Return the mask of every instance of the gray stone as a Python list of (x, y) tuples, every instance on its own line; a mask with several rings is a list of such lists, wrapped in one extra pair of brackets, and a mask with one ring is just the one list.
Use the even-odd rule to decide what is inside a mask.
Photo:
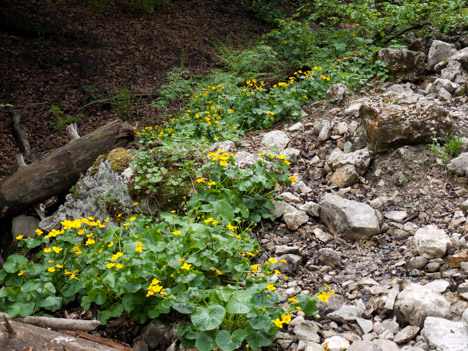
[(452, 96), (445, 88), (441, 87), (438, 92), (437, 95), (438, 99), (441, 101), (448, 101), (452, 99)]
[(324, 351), (324, 350), (320, 344), (308, 342), (305, 346), (304, 351)]
[(344, 188), (352, 185), (359, 182), (359, 175), (353, 165), (345, 165), (345, 166), (338, 168), (333, 174), (329, 181), (332, 186), (337, 186), (340, 188)]
[(407, 216), (407, 212), (405, 211), (389, 211), (384, 213), (385, 218), (395, 222), (400, 222), (404, 220)]
[(424, 327), (421, 334), (425, 339), (431, 349), (435, 349), (439, 351), (466, 351), (468, 348), (468, 326), (463, 322), (456, 322), (441, 318), (431, 317), (427, 317), (424, 323)]
[(463, 201), (464, 202), (460, 204), (460, 208), (466, 212), (468, 212), (468, 198), (467, 200)]
[[(105, 218), (110, 218), (108, 225), (115, 225), (117, 224), (111, 217), (107, 211), (107, 201), (110, 199), (121, 207), (121, 213), (133, 213), (138, 210), (133, 204), (134, 202), (129, 193), (128, 188), (132, 174), (127, 170), (120, 174), (112, 169), (112, 163), (106, 159), (102, 159), (97, 167), (90, 167), (85, 175), (80, 178), (75, 186), (78, 191), (74, 194), (67, 194), (65, 203), (51, 216), (46, 218), (39, 223), (39, 227), (45, 231), (50, 231), (55, 228), (59, 227), (61, 222), (70, 218), (84, 218), (91, 217), (102, 222)], [(145, 212), (151, 212), (151, 209), (144, 208), (144, 204), (140, 204)], [(110, 153), (118, 151), (114, 150)]]
[(354, 166), (356, 171), (359, 175), (363, 175), (369, 167), (372, 157), (370, 151), (366, 148), (354, 151), (355, 152), (345, 153), (336, 147), (332, 152), (327, 159), (327, 163), (334, 171), (346, 165), (350, 165)]
[(151, 321), (148, 325), (143, 333), (143, 339), (146, 343), (150, 350), (164, 350), (168, 348), (176, 337), (176, 333), (177, 329), (180, 324), (178, 323), (171, 325), (166, 324), (156, 319)]
[(292, 254), (286, 254), (277, 258), (277, 262), (272, 264), (271, 267), (274, 269), (278, 269), (281, 273), (286, 274), (291, 274), (295, 273), (298, 269), (300, 264), (302, 261), (302, 257), (298, 255)]
[(217, 142), (211, 145), (208, 149), (209, 152), (215, 152), (219, 149), (223, 150), (229, 153), (234, 153), (238, 150), (237, 149), (233, 141), (227, 140), (228, 141)]
[(303, 123), (299, 122), (296, 123), (288, 128), (288, 131), (292, 132), (299, 131), (303, 131), (305, 128)]
[(318, 251), (318, 259), (323, 265), (327, 265), (332, 267), (337, 266), (341, 266), (341, 255), (336, 251), (330, 248), (323, 248)]
[(376, 339), (372, 341), (375, 344), (381, 347), (382, 351), (399, 351), (400, 349), (396, 343), (392, 341), (383, 339)]
[(468, 308), (463, 312), (462, 317), (462, 319), (468, 327)]
[(449, 81), (454, 82), (456, 81), (458, 77), (465, 77), (466, 73), (463, 70), (461, 63), (458, 61), (453, 60), (448, 63), (448, 65), (442, 71), (442, 73), (439, 78), (451, 80)]
[(20, 215), (12, 219), (12, 234), (13, 238), (15, 238), (23, 234), (24, 238), (30, 237), (33, 238), (37, 235), (36, 234), (35, 230), (39, 228), (39, 222), (40, 222), (38, 218), (32, 216)]
[(362, 310), (354, 306), (347, 305), (343, 305), (340, 309), (328, 314), (327, 318), (328, 317), (334, 321), (341, 323), (352, 322), (354, 322), (357, 318), (362, 316)]
[(395, 305), (395, 314), (399, 321), (417, 326), (422, 326), (426, 317), (430, 316), (439, 317), (446, 317), (450, 311), (450, 303), (440, 294), (426, 287), (411, 282), (398, 296)]
[(460, 62), (462, 66), (465, 71), (468, 71), (468, 47), (466, 47), (461, 50), (457, 51), (454, 55), (450, 57), (449, 61), (456, 61)]
[(428, 264), (429, 260), (422, 256), (417, 256), (415, 257), (414, 257), (409, 261), (408, 266), (411, 269), (420, 269), (424, 267)]
[(279, 246), (275, 246), (275, 254), (278, 255), (282, 255), (292, 253), (292, 254), (296, 254), (298, 253), (300, 248), (297, 246), (277, 245)]
[(336, 133), (339, 135), (344, 135), (348, 132), (349, 128), (348, 124), (347, 123), (342, 121), (342, 122), (337, 123), (337, 125), (335, 127)]
[(391, 319), (387, 319), (383, 321), (382, 322), (382, 326), (387, 330), (393, 333), (399, 331), (399, 324), (395, 321)]
[(418, 326), (413, 326), (409, 325), (404, 328), (397, 333), (394, 338), (393, 341), (398, 344), (402, 344), (406, 343), (414, 338), (418, 333), (420, 329)]
[(438, 293), (442, 293), (447, 289), (450, 284), (448, 281), (439, 279), (430, 282), (425, 285), (424, 286)]
[(382, 348), (378, 345), (377, 345), (370, 341), (356, 341), (352, 343), (352, 344), (348, 349), (347, 351), (382, 351)]
[(284, 150), (288, 144), (289, 143), (289, 139), (287, 135), (283, 131), (275, 130), (276, 131), (267, 132), (262, 139), (261, 144), (263, 145), (269, 150), (276, 152), (280, 152)]
[(415, 81), (419, 79), (424, 71), (425, 61), (425, 54), (420, 52), (405, 50), (397, 50), (385, 48), (378, 51), (377, 55), (379, 59), (386, 63), (390, 75), (396, 79), (403, 79), (407, 81)]
[(344, 338), (340, 336), (335, 335), (324, 340), (323, 345), (327, 345), (326, 349), (329, 351), (344, 351), (349, 348), (350, 344), (349, 341)]
[(455, 229), (460, 226), (466, 222), (466, 219), (462, 211), (455, 211), (454, 215), (448, 227), (448, 229)]
[(414, 238), (415, 245), (417, 250), (420, 255), (428, 259), (436, 258), (440, 258), (445, 256), (450, 241), (448, 236), (443, 229), (439, 229), (433, 225), (428, 225), (416, 231)]
[(331, 232), (335, 234), (342, 235), (349, 238), (356, 239), (367, 239), (380, 232), (379, 222), (374, 209), (373, 209), (368, 205), (345, 199), (335, 195), (324, 197), (320, 204), (322, 207), (320, 218), (325, 222)]
[(434, 130), (438, 137), (445, 137), (451, 133), (453, 128), (452, 118), (440, 101), (411, 92), (405, 92), (394, 95), (390, 95), (386, 94), (366, 99), (360, 109), (359, 114), (362, 121), (363, 129), (363, 138), (369, 144), (374, 146), (377, 151), (382, 151), (397, 148), (403, 145), (426, 143), (431, 143)]
[(324, 122), (323, 120), (322, 126), (320, 130), (319, 134), (317, 138), (317, 142), (320, 144), (322, 144), (327, 140), (329, 139), (331, 131), (331, 127), (332, 127), (331, 123), (327, 120), (325, 120)]
[(336, 83), (338, 84), (333, 84), (327, 91), (327, 97), (332, 104), (342, 104), (349, 93), (348, 89), (346, 85), (341, 83)]
[(330, 234), (325, 232), (321, 229), (319, 228), (315, 228), (313, 232), (316, 238), (325, 243), (329, 242), (329, 241), (333, 240), (334, 236)]
[(300, 210), (296, 210), (294, 211), (289, 213), (283, 214), (283, 218), (289, 230), (296, 230), (302, 225), (308, 222), (309, 218), (306, 213), (306, 212)]
[(391, 311), (394, 309), (394, 305), (397, 297), (400, 291), (399, 286), (397, 285), (390, 290), (387, 296), (385, 301), (384, 308), (386, 310)]
[(357, 317), (359, 318), (356, 318), (356, 321), (363, 332), (363, 334), (367, 334), (372, 331), (373, 327), (373, 323), (372, 320), (369, 320), (361, 318)]
[(297, 196), (290, 192), (285, 192), (280, 194), (280, 198), (281, 196), (286, 202), (291, 203), (297, 204), (302, 203), (302, 200)]
[[(299, 182), (294, 182), (291, 187), (296, 191), (299, 193), (303, 194), (307, 194), (313, 191), (312, 188), (308, 187), (303, 181), (297, 181)], [(302, 203), (302, 200), (301, 201)]]
[(348, 116), (353, 114), (357, 114), (358, 113), (360, 108), (362, 104), (362, 102), (358, 101), (354, 101), (356, 102), (352, 102), (349, 106), (344, 112), (344, 114)]
[(242, 151), (237, 152), (234, 157), (235, 159), (235, 165), (241, 168), (249, 168), (259, 160), (258, 156), (248, 152), (242, 150)]
[(427, 63), (426, 68), (429, 70), (433, 70), (436, 64), (449, 58), (454, 55), (457, 51), (455, 45), (451, 44), (438, 40), (434, 40), (429, 50), (427, 59)]
[(274, 207), (274, 209), (270, 212), (277, 218), (283, 216), (285, 208), (289, 205), (283, 200), (278, 200), (272, 199), (271, 201)]
[(463, 152), (465, 153), (462, 153), (457, 157), (451, 160), (451, 161), (447, 166), (448, 169), (455, 172), (456, 173), (461, 176), (467, 176), (468, 174), (468, 152)]
[(444, 89), (451, 94), (453, 94), (459, 87), (459, 85), (447, 79), (437, 78), (433, 83), (432, 88), (434, 92), (438, 92), (442, 87)]
[(300, 155), (300, 150), (293, 148), (285, 148), (280, 154), (286, 157), (290, 162), (294, 164), (297, 163), (298, 159)]
[(317, 307), (320, 312), (321, 315), (327, 315), (332, 312), (339, 310), (342, 306), (344, 299), (345, 298), (341, 295), (337, 294), (333, 294), (328, 300), (327, 302), (322, 301), (318, 300), (317, 303)]
[(299, 340), (302, 340), (306, 342), (311, 342), (316, 343), (320, 342), (320, 336), (318, 335), (319, 329), (319, 328), (313, 321), (305, 320), (299, 324), (295, 326), (293, 330), (294, 334), (298, 337)]
[(320, 216), (321, 205), (320, 207), (320, 205), (313, 202), (306, 202), (306, 203), (300, 206), (299, 209), (306, 212), (308, 215), (316, 218)]

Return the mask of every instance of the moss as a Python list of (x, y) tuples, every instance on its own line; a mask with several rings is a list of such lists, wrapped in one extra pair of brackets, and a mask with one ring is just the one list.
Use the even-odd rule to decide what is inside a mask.
[(114, 172), (121, 173), (127, 168), (128, 168), (132, 160), (133, 154), (133, 152), (129, 152), (123, 148), (117, 148), (113, 150), (108, 154), (107, 159), (110, 163), (111, 164), (111, 168)]
[(112, 170), (120, 174), (127, 168), (128, 168), (132, 160), (133, 155), (135, 151), (128, 151), (123, 148), (117, 148), (106, 154), (99, 155), (93, 165), (89, 173), (93, 175), (97, 173), (100, 164), (103, 159), (107, 159), (110, 163)]

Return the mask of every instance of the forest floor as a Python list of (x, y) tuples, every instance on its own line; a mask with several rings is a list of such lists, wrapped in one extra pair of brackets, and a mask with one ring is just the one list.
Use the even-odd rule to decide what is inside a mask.
[[(31, 163), (41, 158), (50, 151), (66, 144), (69, 140), (57, 121), (69, 114), (73, 115), (82, 107), (95, 100), (104, 100), (116, 95), (128, 93), (145, 95), (130, 115), (120, 114), (109, 104), (95, 104), (83, 110), (84, 116), (77, 122), (79, 135), (84, 135), (118, 117), (136, 126), (153, 125), (171, 110), (162, 111), (150, 106), (159, 86), (166, 82), (168, 72), (181, 67), (192, 75), (205, 73), (214, 68), (223, 68), (218, 56), (217, 46), (222, 43), (235, 47), (244, 47), (272, 28), (243, 9), (241, 1), (181, 0), (157, 7), (153, 14), (129, 9), (122, 5), (110, 6), (101, 12), (94, 10), (84, 1), (73, 2), (61, 0), (51, 2), (22, 0), (6, 0), (0, 9), (0, 83), (0, 103), (12, 103), (22, 116), (21, 122), (31, 146), (32, 152), (26, 159), (26, 163)], [(12, 174), (17, 168), (14, 155), (21, 152), (13, 135), (11, 119), (4, 108), (0, 113), (0, 180)], [(64, 114), (59, 116), (50, 111), (52, 106), (58, 106)], [(172, 105), (175, 111), (179, 106)]]

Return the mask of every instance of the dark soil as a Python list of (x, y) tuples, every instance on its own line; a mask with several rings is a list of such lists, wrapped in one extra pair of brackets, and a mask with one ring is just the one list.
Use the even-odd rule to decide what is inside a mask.
[[(150, 106), (151, 100), (160, 85), (166, 82), (167, 73), (176, 68), (183, 68), (193, 76), (221, 66), (217, 54), (216, 45), (221, 42), (236, 47), (244, 46), (271, 29), (243, 9), (241, 1), (219, 0), (172, 0), (170, 5), (159, 5), (152, 14), (134, 10), (121, 4), (111, 4), (101, 13), (88, 5), (87, 1), (55, 0), (49, 3), (44, 0), (6, 0), (0, 7), (0, 46), (2, 50), (0, 57), (0, 103), (12, 103), (22, 116), (21, 123), (31, 144), (32, 152), (26, 159), (26, 163), (31, 163), (39, 159), (52, 150), (66, 144), (69, 140), (65, 132), (56, 131), (57, 118), (50, 110), (52, 105), (58, 106), (67, 114), (73, 114), (94, 99), (107, 99), (121, 89), (150, 96), (138, 100), (138, 107), (129, 114), (119, 114), (108, 104), (97, 104), (84, 109), (84, 117), (77, 122), (80, 135), (84, 135), (118, 117), (122, 118), (133, 124), (142, 126), (157, 123), (163, 113)], [(12, 174), (17, 167), (14, 156), (21, 151), (12, 133), (11, 118), (6, 109), (1, 109), (0, 114), (0, 180)]]

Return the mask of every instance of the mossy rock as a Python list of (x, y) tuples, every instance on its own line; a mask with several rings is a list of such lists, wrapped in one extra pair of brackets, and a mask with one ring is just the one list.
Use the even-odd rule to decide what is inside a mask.
[(133, 155), (135, 154), (135, 150), (126, 150), (123, 148), (116, 148), (108, 153), (104, 154), (98, 156), (91, 169), (89, 173), (92, 175), (96, 174), (99, 168), (100, 163), (104, 159), (110, 161), (111, 169), (119, 174), (120, 174), (127, 168), (128, 168), (132, 160)]

